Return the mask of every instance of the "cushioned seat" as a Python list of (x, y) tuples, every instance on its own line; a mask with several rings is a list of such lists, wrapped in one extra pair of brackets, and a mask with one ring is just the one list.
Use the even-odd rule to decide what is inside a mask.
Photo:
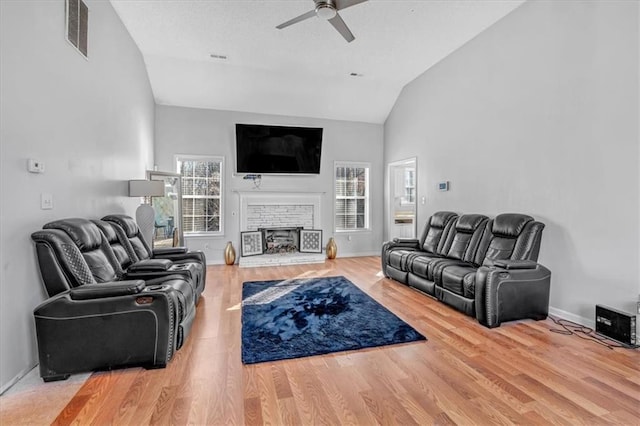
[(43, 283), (50, 298), (34, 310), (41, 375), (45, 381), (63, 379), (76, 372), (136, 365), (155, 368), (165, 366), (186, 340), (195, 316), (195, 296), (191, 283), (181, 276), (173, 274), (146, 280), (126, 280), (117, 256), (98, 227), (87, 219), (65, 219), (46, 224), (43, 230), (32, 233)]
[[(487, 222), (473, 259), (473, 265), (493, 266), (496, 261), (505, 260), (536, 260), (538, 256), (542, 231), (545, 225), (535, 221), (532, 217), (527, 215), (510, 213), (498, 215), (492, 220)], [(440, 270), (439, 279), (436, 283), (436, 297), (443, 302), (471, 315), (476, 315), (476, 293), (469, 293), (468, 289), (475, 288), (477, 284), (475, 271), (478, 267), (445, 264)], [(465, 294), (464, 281), (466, 274), (473, 274), (475, 278), (468, 278), (467, 290)]]
[(407, 284), (431, 296), (435, 296), (435, 283), (427, 278), (428, 267), (433, 262), (439, 259), (442, 259), (442, 256), (437, 254), (420, 254), (419, 252), (415, 252), (407, 261), (409, 271), (407, 279)]
[[(467, 214), (454, 219), (444, 241), (440, 246), (437, 254), (414, 251), (407, 259), (407, 268), (409, 272), (407, 279), (408, 284), (432, 296), (436, 296), (435, 286), (439, 284), (440, 278), (440, 272), (445, 265), (466, 265), (468, 260), (473, 259), (477, 246), (482, 234), (483, 226), (488, 219), (485, 215)], [(437, 281), (433, 276), (437, 273)]]
[(420, 239), (398, 239), (385, 243), (382, 248), (381, 263), (383, 272), (386, 276), (390, 276), (398, 281), (408, 284), (407, 280), (409, 268), (408, 264), (411, 258), (416, 254), (424, 254), (437, 255), (443, 248), (447, 236), (453, 222), (457, 215), (452, 212), (443, 211), (436, 213), (430, 217), (425, 226), (421, 235)]
[(197, 283), (201, 276), (201, 268), (199, 263), (191, 262), (175, 263), (167, 259), (152, 259), (136, 260), (131, 257), (134, 253), (131, 247), (128, 246), (128, 240), (118, 236), (118, 226), (114, 223), (101, 220), (93, 220), (92, 222), (96, 224), (103, 234), (111, 247), (124, 273), (124, 277), (128, 279), (148, 279), (171, 275), (180, 275), (192, 285), (194, 297), (197, 293)]
[[(89, 220), (80, 218), (58, 220), (43, 225), (43, 231), (36, 232), (32, 236), (39, 236), (49, 230), (58, 230), (64, 232), (77, 248), (86, 266), (86, 273), (91, 275), (84, 284), (91, 283), (91, 278), (98, 283), (121, 281), (126, 276), (105, 236), (100, 230), (97, 225)], [(179, 293), (178, 297), (181, 302), (180, 310), (189, 316), (194, 309), (195, 295), (192, 284), (189, 279), (175, 274), (170, 274), (156, 279), (153, 284), (160, 283), (164, 286), (171, 287)], [(72, 250), (68, 246), (64, 250)], [(80, 264), (72, 266), (79, 268)], [(76, 262), (82, 262), (79, 258)]]
[(438, 260), (442, 260), (444, 258), (442, 256), (435, 254), (414, 254), (411, 259), (409, 263), (409, 271), (414, 274), (426, 279), (428, 279), (429, 275), (428, 272), (430, 264)]
[[(444, 268), (442, 275), (442, 290), (436, 290), (439, 294), (440, 299), (446, 302), (446, 298), (449, 293), (460, 295), (469, 300), (469, 303), (459, 303), (454, 306), (468, 315), (475, 315), (474, 307), (475, 301), (474, 289), (475, 287), (475, 276), (477, 269), (475, 266), (468, 266), (455, 265)], [(472, 299), (474, 303), (470, 303)]]
[(459, 217), (453, 225), (445, 243), (445, 250), (441, 259), (435, 259), (429, 264), (426, 278), (435, 282), (436, 286), (441, 284), (441, 274), (443, 269), (447, 266), (472, 264), (480, 241), (484, 231), (485, 226), (489, 219), (487, 216), (476, 214), (464, 214)]
[[(454, 266), (450, 266), (444, 269), (442, 276), (442, 287), (457, 294), (465, 295), (467, 297), (473, 297), (473, 294), (468, 295), (468, 287), (465, 292), (465, 279), (471, 275), (475, 275), (477, 268), (472, 266), (460, 266), (456, 265)], [(467, 287), (470, 285), (467, 281)]]
[(404, 270), (406, 269), (406, 260), (409, 254), (414, 253), (417, 249), (398, 249), (392, 250), (389, 254), (388, 265), (393, 267), (397, 269)]
[(113, 214), (102, 217), (102, 220), (113, 224), (121, 244), (125, 247), (131, 259), (136, 262), (148, 259), (167, 259), (177, 265), (182, 264), (192, 272), (196, 300), (196, 304), (206, 285), (206, 259), (203, 251), (189, 251), (184, 247), (179, 247), (157, 248), (152, 250), (142, 235), (135, 221), (131, 217), (120, 214)]
[[(382, 252), (382, 268), (385, 275), (420, 290), (469, 315), (474, 316), (483, 324), (489, 327), (499, 326), (502, 321), (526, 318), (540, 319), (547, 317), (550, 286), (550, 271), (536, 262), (539, 253), (543, 224), (526, 215), (518, 214), (502, 214), (490, 221), (485, 215), (467, 214), (456, 218), (451, 212), (439, 212), (427, 222), (423, 236), (432, 230), (439, 230), (437, 248), (422, 246), (417, 239), (413, 242), (396, 240), (384, 244)], [(445, 216), (450, 220), (446, 226), (431, 227), (432, 224), (443, 225)]]

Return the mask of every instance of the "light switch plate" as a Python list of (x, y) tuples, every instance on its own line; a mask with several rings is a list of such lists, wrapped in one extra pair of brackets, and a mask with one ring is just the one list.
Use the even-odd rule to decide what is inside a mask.
[(42, 210), (46, 210), (53, 209), (53, 198), (52, 194), (45, 193), (41, 193), (41, 208)]

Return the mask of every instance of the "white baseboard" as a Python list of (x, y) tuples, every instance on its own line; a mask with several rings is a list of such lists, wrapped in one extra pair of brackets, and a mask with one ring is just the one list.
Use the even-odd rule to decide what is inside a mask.
[(357, 257), (374, 256), (378, 256), (380, 255), (380, 251), (371, 251), (367, 252), (351, 252), (341, 253), (339, 252), (337, 257)]
[(21, 379), (26, 375), (34, 368), (39, 364), (34, 365), (26, 368), (20, 372), (18, 374), (5, 384), (0, 387), (0, 395), (4, 394), (4, 393)]
[[(380, 255), (380, 251), (370, 251), (366, 252), (350, 252), (344, 253), (340, 252), (337, 257), (341, 258), (352, 257), (378, 256)], [(207, 265), (222, 265), (226, 262), (222, 259), (207, 259)], [(235, 264), (238, 264), (239, 257), (238, 257)]]
[(595, 328), (595, 321), (587, 318), (582, 317), (566, 311), (556, 308), (549, 306), (549, 314), (560, 318), (565, 319), (578, 324), (591, 328)]

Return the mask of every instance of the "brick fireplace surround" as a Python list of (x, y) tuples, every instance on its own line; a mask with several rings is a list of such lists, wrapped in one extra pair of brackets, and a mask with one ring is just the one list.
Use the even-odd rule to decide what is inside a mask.
[[(253, 231), (266, 228), (289, 228), (322, 229), (320, 215), (322, 193), (267, 192), (250, 191), (252, 192), (239, 192), (240, 198), (240, 231)], [(266, 254), (257, 256), (240, 257), (239, 263), (240, 267), (270, 266), (305, 263), (322, 263), (325, 259), (325, 253), (304, 253), (297, 252), (291, 253)]]

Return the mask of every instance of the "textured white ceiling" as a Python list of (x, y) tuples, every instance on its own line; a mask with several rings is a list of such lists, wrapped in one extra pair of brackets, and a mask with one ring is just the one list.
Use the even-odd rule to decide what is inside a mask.
[[(454, 0), (438, 1), (370, 0), (339, 12), (357, 39), (348, 44), (329, 23), (316, 17), (279, 31), (275, 26), (314, 8), (313, 0), (110, 0), (143, 54), (157, 104), (381, 123), (385, 121), (402, 88), (409, 82), (520, 5), (525, 0)], [(227, 60), (211, 59), (211, 53), (227, 55)], [(363, 77), (349, 76), (353, 71)]]

